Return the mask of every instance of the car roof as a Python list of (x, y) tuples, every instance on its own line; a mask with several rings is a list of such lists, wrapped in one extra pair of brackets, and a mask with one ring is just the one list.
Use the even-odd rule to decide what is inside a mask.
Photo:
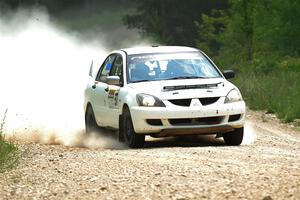
[(121, 49), (121, 50), (126, 52), (129, 55), (139, 54), (156, 53), (169, 53), (184, 52), (199, 51), (198, 49), (189, 47), (181, 46), (149, 46), (145, 47), (136, 47)]

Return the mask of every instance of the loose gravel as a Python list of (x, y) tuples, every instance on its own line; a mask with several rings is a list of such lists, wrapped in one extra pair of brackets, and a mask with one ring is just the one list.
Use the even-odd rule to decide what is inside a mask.
[(247, 116), (248, 121), (251, 125), (256, 137), (253, 143), (237, 147), (225, 146), (222, 140), (209, 137), (172, 138), (160, 139), (148, 139), (144, 149), (129, 149), (111, 146), (111, 147), (93, 149), (73, 147), (68, 147), (61, 145), (28, 144), (23, 143), (19, 146), (22, 156), (20, 165), (16, 169), (0, 174), (0, 199), (262, 199), (266, 200), (277, 199), (300, 199), (300, 132), (285, 124), (280, 124), (275, 117), (258, 112), (250, 111)]

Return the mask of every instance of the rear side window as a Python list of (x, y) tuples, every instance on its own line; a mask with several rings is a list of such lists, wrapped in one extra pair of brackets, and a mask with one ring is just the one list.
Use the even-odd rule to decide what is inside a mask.
[(102, 65), (97, 75), (96, 80), (97, 81), (102, 82), (106, 82), (106, 78), (109, 74), (112, 67), (114, 61), (116, 57), (116, 55), (112, 55), (108, 56)]

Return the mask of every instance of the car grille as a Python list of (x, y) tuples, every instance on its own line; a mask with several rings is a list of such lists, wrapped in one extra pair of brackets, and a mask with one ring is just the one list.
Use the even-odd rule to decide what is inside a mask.
[(213, 125), (221, 123), (224, 117), (223, 116), (219, 116), (217, 117), (213, 117), (195, 118), (184, 118), (168, 119), (168, 120), (170, 124), (175, 126), (186, 125)]
[(175, 105), (180, 106), (182, 106), (189, 107), (192, 99), (177, 99), (173, 100), (170, 100), (168, 101)]
[[(171, 100), (167, 100), (170, 102), (175, 105), (180, 106), (189, 107), (191, 103), (192, 99), (175, 99)], [(199, 100), (203, 106), (209, 105), (214, 103), (218, 101), (220, 97), (210, 97), (206, 98), (199, 98)]]
[(199, 98), (199, 102), (200, 101), (202, 105), (209, 105), (214, 103), (218, 101), (220, 97), (209, 97), (207, 98)]

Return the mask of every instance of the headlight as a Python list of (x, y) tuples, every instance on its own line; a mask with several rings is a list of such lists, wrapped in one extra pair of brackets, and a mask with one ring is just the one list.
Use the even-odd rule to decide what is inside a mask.
[(242, 101), (242, 97), (240, 93), (237, 89), (232, 89), (227, 95), (225, 98), (224, 104), (225, 103), (231, 103), (235, 102)]
[(161, 100), (154, 96), (146, 94), (137, 94), (136, 96), (137, 102), (139, 106), (156, 107), (165, 107), (164, 103)]

